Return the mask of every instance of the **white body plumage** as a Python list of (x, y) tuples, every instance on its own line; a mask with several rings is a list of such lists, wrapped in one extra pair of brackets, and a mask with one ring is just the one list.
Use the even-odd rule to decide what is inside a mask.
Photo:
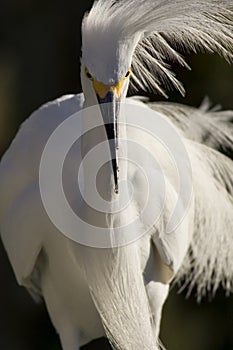
[[(39, 171), (41, 158), (46, 142), (53, 131), (72, 114), (93, 105), (101, 106), (107, 96), (123, 103), (127, 92), (132, 65), (134, 82), (145, 88), (149, 85), (161, 91), (157, 76), (168, 77), (173, 84), (182, 91), (181, 86), (163, 62), (164, 54), (174, 58), (184, 65), (183, 60), (168, 43), (167, 38), (195, 49), (195, 45), (220, 52), (227, 58), (232, 58), (233, 33), (230, 18), (229, 1), (178, 1), (175, 5), (170, 1), (131, 1), (107, 2), (103, 0), (96, 2), (90, 14), (85, 17), (83, 25), (83, 52), (81, 74), (84, 94), (63, 97), (40, 108), (24, 123), (10, 148), (2, 159), (0, 169), (0, 221), (1, 235), (19, 284), (26, 286), (33, 295), (42, 295), (46, 302), (50, 316), (60, 336), (64, 350), (77, 350), (82, 345), (95, 338), (106, 335), (115, 349), (159, 349), (158, 338), (162, 308), (168, 294), (169, 284), (174, 277), (179, 278), (186, 276), (191, 279), (191, 287), (197, 283), (199, 295), (213, 284), (215, 290), (220, 283), (225, 283), (228, 290), (232, 290), (233, 270), (229, 263), (233, 258), (233, 252), (227, 248), (232, 241), (233, 183), (232, 179), (233, 161), (217, 152), (219, 147), (233, 149), (233, 138), (229, 121), (233, 113), (215, 112), (196, 110), (170, 104), (159, 104), (149, 105), (155, 115), (173, 125), (185, 145), (193, 171), (193, 192), (186, 215), (178, 227), (168, 235), (165, 228), (177, 199), (176, 171), (159, 147), (151, 145), (149, 137), (142, 142), (142, 131), (136, 131), (117, 124), (115, 108), (111, 125), (115, 125), (110, 132), (107, 128), (107, 140), (111, 131), (114, 140), (120, 135), (139, 143), (148, 143), (165, 171), (167, 198), (163, 212), (157, 224), (141, 238), (126, 246), (102, 249), (84, 246), (62, 235), (50, 220), (42, 203), (39, 182)], [(123, 196), (119, 182), (123, 172), (134, 188), (136, 196), (128, 210), (139, 215), (143, 193), (139, 191), (140, 177), (129, 162), (126, 168), (118, 157), (118, 143), (116, 148), (110, 146), (117, 163), (107, 164), (97, 182), (97, 187), (110, 202), (114, 196)], [(95, 146), (100, 138), (89, 138), (85, 134), (80, 144), (69, 155), (67, 163), (72, 172), (74, 163), (81, 163), (85, 146)], [(101, 215), (105, 225), (114, 230), (116, 223), (127, 221), (127, 215), (116, 214), (108, 215)], [(90, 170), (87, 166), (84, 170), (83, 186), (88, 188)], [(92, 211), (87, 212), (87, 219), (100, 221), (100, 217)], [(72, 187), (70, 191), (72, 205), (80, 205), (80, 200), (72, 196)], [(142, 108), (142, 101), (133, 100), (134, 107)], [(150, 109), (146, 105), (144, 118)], [(148, 70), (154, 66), (154, 75)], [(116, 101), (111, 99), (113, 104), (116, 109)], [(141, 226), (147, 226), (142, 219)], [(222, 253), (219, 255), (219, 241)], [(109, 50), (106, 54), (106, 44)]]

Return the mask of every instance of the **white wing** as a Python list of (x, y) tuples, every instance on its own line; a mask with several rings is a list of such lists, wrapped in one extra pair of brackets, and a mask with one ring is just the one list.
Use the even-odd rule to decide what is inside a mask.
[[(44, 105), (32, 114), (29, 119), (24, 122), (13, 142), (1, 161), (0, 168), (0, 224), (1, 236), (19, 284), (24, 285), (31, 289), (36, 289), (30, 278), (42, 247), (46, 231), (54, 229), (48, 219), (43, 208), (40, 196), (39, 187), (39, 166), (42, 153), (45, 145), (50, 135), (63, 120), (82, 109), (83, 99), (83, 94), (77, 95), (67, 95)], [(37, 228), (35, 223), (40, 224)]]
[[(172, 103), (150, 103), (150, 107), (170, 119), (172, 123), (178, 127), (184, 138), (191, 162), (193, 171), (194, 203), (195, 207), (194, 224), (194, 231), (189, 250), (175, 279), (177, 280), (185, 278), (190, 288), (197, 287), (197, 294), (199, 298), (208, 291), (215, 291), (221, 283), (228, 292), (233, 290), (233, 270), (232, 266), (233, 256), (232, 242), (233, 238), (233, 161), (229, 158), (233, 158), (233, 111), (208, 110), (208, 106), (204, 105), (199, 109)], [(172, 262), (178, 255), (173, 255), (174, 249), (168, 250), (166, 241), (162, 239), (158, 248), (161, 256), (166, 263), (164, 256), (167, 255)], [(180, 240), (176, 242), (179, 247)]]

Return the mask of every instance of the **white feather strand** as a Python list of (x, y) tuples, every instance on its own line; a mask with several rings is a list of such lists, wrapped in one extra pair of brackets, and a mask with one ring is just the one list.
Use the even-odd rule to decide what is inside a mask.
[(113, 249), (107, 249), (81, 248), (79, 254), (79, 260), (83, 267), (86, 274), (86, 279), (89, 286), (93, 301), (101, 317), (106, 334), (114, 349), (121, 350), (129, 350), (133, 349), (138, 350), (142, 349), (153, 350), (158, 350), (159, 348), (153, 333), (151, 319), (151, 315), (142, 275), (138, 274), (140, 270), (140, 263), (139, 248), (136, 243), (124, 247)]

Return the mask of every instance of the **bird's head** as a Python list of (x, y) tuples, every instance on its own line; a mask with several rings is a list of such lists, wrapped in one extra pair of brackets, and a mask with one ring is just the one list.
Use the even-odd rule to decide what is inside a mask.
[(82, 37), (83, 41), (82, 50), (81, 78), (83, 91), (86, 99), (92, 105), (99, 105), (106, 131), (107, 137), (109, 141), (112, 163), (115, 186), (115, 192), (118, 193), (118, 161), (117, 157), (118, 141), (118, 124), (119, 120), (120, 104), (126, 97), (132, 72), (131, 66), (133, 54), (139, 38), (138, 34), (133, 37), (128, 38), (118, 31), (113, 24), (104, 28), (98, 21), (94, 21), (92, 12), (84, 18), (82, 29)]

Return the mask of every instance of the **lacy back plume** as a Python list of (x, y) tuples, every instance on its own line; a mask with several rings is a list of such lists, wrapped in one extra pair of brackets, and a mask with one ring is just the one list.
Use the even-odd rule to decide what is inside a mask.
[(112, 36), (122, 38), (130, 38), (139, 32), (141, 35), (141, 40), (139, 41), (133, 56), (133, 71), (131, 83), (134, 90), (140, 89), (148, 91), (158, 92), (166, 96), (165, 90), (175, 87), (184, 95), (184, 89), (182, 85), (176, 78), (174, 74), (170, 69), (168, 62), (175, 62), (185, 67), (189, 68), (181, 54), (183, 52), (195, 52), (199, 51), (216, 52), (229, 61), (233, 58), (233, 21), (232, 2), (228, 0), (149, 0), (97, 0), (90, 12), (86, 17), (89, 27), (99, 31), (100, 34), (107, 31)]
[(165, 115), (166, 115), (188, 140), (184, 140), (189, 153), (193, 171), (193, 181), (195, 200), (195, 229), (193, 238), (191, 242), (190, 248), (176, 277), (176, 281), (184, 287), (188, 285), (188, 294), (195, 287), (197, 291), (198, 300), (208, 292), (215, 293), (220, 284), (228, 293), (233, 291), (233, 198), (233, 111), (221, 111), (217, 109), (209, 110), (206, 102), (198, 109), (177, 104), (169, 103), (154, 103), (148, 105)]

